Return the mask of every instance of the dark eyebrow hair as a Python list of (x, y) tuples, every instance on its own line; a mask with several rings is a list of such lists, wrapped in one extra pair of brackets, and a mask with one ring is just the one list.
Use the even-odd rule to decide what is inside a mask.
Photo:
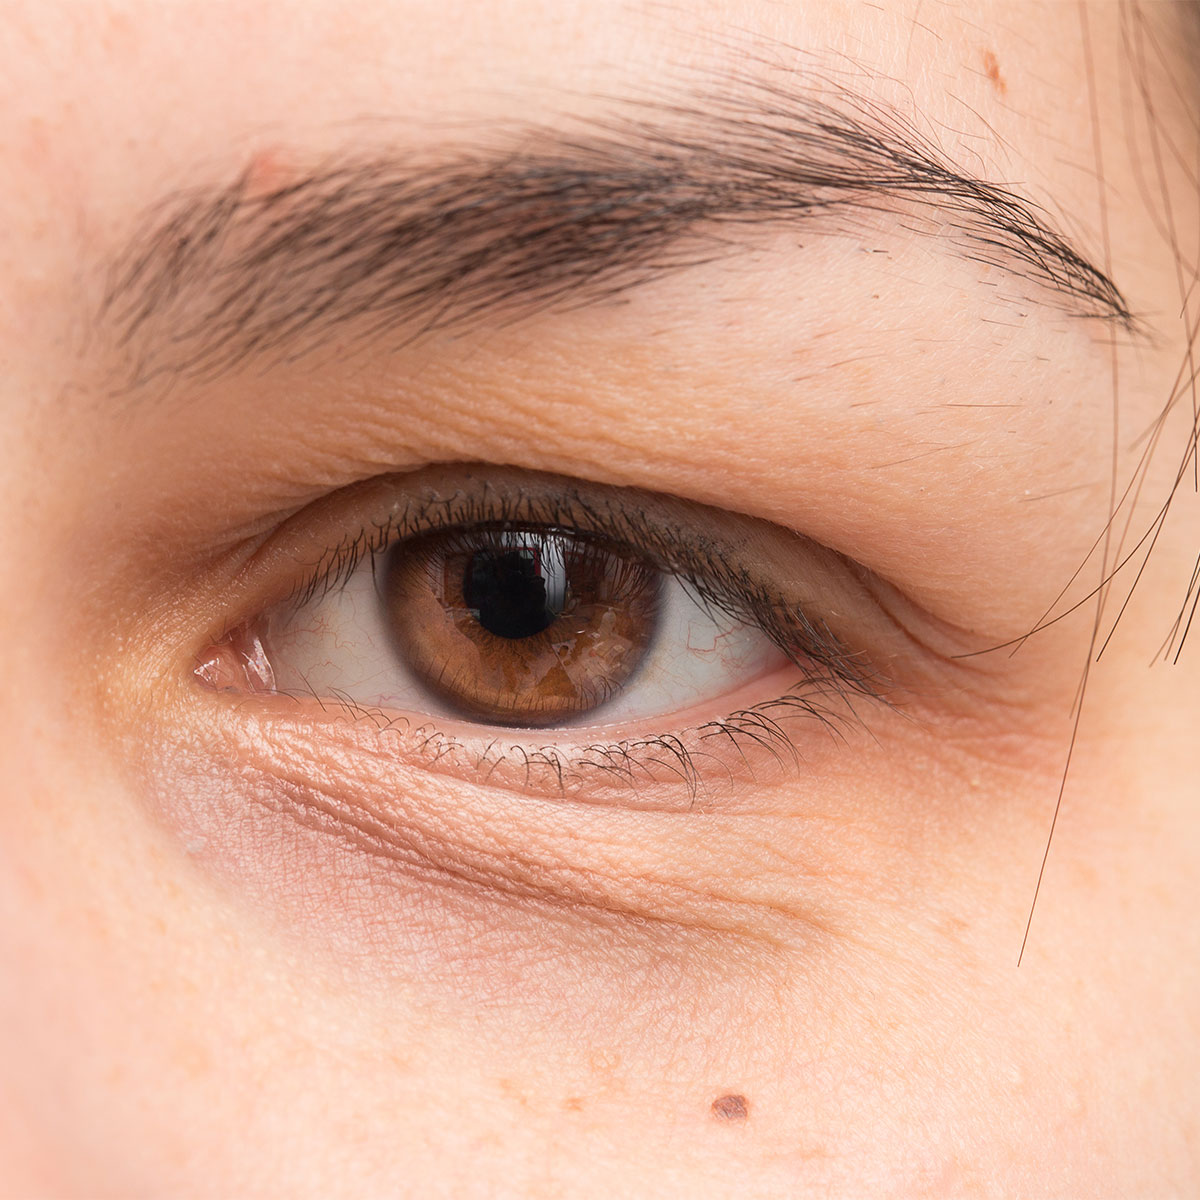
[(739, 89), (670, 102), (626, 102), (615, 117), (581, 122), (574, 133), (519, 127), (506, 150), (442, 150), (437, 158), (384, 151), (326, 162), (266, 188), (254, 164), (228, 185), (179, 191), (144, 217), (134, 238), (108, 265), (100, 319), (140, 383), (166, 370), (212, 377), (258, 356), (290, 360), (349, 330), (367, 339), (403, 329), (405, 338), (470, 322), (598, 302), (663, 274), (731, 253), (733, 228), (787, 223), (845, 234), (878, 227), (881, 214), (938, 240), (948, 252), (1021, 277), (1062, 312), (1134, 326), (1134, 317), (1115, 284), (1053, 227), (1044, 211), (1009, 188), (959, 170), (900, 116), (840, 92), (832, 101), (755, 80)]

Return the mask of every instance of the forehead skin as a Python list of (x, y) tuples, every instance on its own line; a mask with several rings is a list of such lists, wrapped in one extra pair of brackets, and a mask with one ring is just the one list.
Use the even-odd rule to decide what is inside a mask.
[[(1029, 630), (1087, 558), (1182, 373), (1196, 311), (1197, 157), (1182, 6), (795, 3), (325, 2), (298, 4), (7, 4), (0, 42), (0, 495), (0, 623), (7, 644), (0, 716), (0, 1192), (22, 1196), (1170, 1195), (1195, 1185), (1198, 1149), (1196, 860), (1197, 670), (1146, 670), (1184, 595), (1197, 541), (1193, 509), (1166, 527), (1118, 639), (1089, 678), (1088, 704), (1028, 954), (1014, 967), (1061, 772), (1094, 609), (1086, 608), (1010, 667), (1027, 737), (977, 751), (976, 713), (907, 759), (880, 746), (779, 794), (770, 838), (723, 825), (720, 847), (681, 835), (681, 859), (614, 838), (609, 860), (580, 870), (608, 894), (686, 913), (705, 887), (728, 903), (737, 937), (654, 942), (642, 917), (561, 946), (548, 917), (545, 951), (476, 930), (486, 951), (441, 953), (435, 908), (379, 908), (377, 880), (364, 871), (325, 905), (231, 834), (216, 869), (131, 784), (120, 763), (155, 725), (136, 709), (168, 651), (140, 653), (171, 595), (214, 588), (207, 564), (238, 538), (354, 479), (427, 462), (481, 460), (661, 490), (784, 523), (864, 563), (944, 624), (1002, 641)], [(98, 317), (111, 264), (164, 197), (238, 179), (267, 190), (347, 153), (509, 148), (533, 126), (570, 134), (620, 106), (781, 73), (795, 86), (852, 91), (904, 119), (966, 172), (1013, 187), (1118, 284), (1138, 329), (1064, 315), (1038, 292), (915, 234), (904, 208), (813, 237), (773, 228), (737, 255), (589, 313), (556, 313), (400, 349), (345, 340), (310, 360), (133, 390)], [(1136, 542), (1172, 489), (1192, 406), (1182, 390), (1141, 487), (1118, 523)], [(855, 838), (863, 859), (820, 873), (836, 857), (796, 827), (815, 814), (824, 839)], [(837, 919), (834, 933), (795, 916), (800, 879)], [(1069, 598), (1081, 601), (1100, 575), (1095, 558)]]

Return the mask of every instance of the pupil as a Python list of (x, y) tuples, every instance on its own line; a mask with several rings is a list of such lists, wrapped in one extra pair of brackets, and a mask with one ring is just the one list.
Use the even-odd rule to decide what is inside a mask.
[(550, 596), (544, 572), (547, 566), (538, 550), (528, 547), (516, 547), (509, 549), (477, 551), (472, 557), (465, 572), (463, 595), (467, 606), (482, 626), (492, 634), (507, 639), (527, 638), (545, 630), (561, 615), (566, 603), (564, 580), (551, 580)]

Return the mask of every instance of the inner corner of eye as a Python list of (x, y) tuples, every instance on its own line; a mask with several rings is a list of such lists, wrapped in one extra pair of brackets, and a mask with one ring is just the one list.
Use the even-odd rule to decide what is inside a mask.
[(238, 628), (203, 651), (194, 673), (210, 689), (330, 696), (356, 705), (497, 726), (550, 729), (666, 716), (721, 698), (784, 664), (786, 657), (757, 624), (732, 617), (691, 585), (630, 548), (591, 534), (550, 526), (479, 527), (404, 536), (372, 560), (359, 563), (339, 585)]
[(204, 686), (212, 691), (233, 692), (255, 691), (260, 692), (274, 692), (277, 686), (273, 666), (263, 642), (261, 631), (252, 623), (242, 623), (210, 642), (195, 658), (191, 674)]

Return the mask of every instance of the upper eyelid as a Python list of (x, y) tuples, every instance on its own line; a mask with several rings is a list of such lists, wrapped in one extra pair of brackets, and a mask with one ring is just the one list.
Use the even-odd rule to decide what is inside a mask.
[[(404, 499), (385, 516), (368, 519), (358, 533), (333, 545), (297, 583), (286, 602), (293, 609), (334, 588), (361, 564), (405, 536), (501, 522), (563, 526), (608, 537), (654, 559), (662, 569), (683, 579), (704, 602), (758, 626), (787, 654), (827, 663), (847, 685), (874, 695), (887, 683), (876, 670), (869, 670), (827, 624), (810, 621), (808, 613), (822, 611), (825, 595), (800, 596), (798, 564), (810, 564), (810, 592), (832, 591), (848, 569), (843, 557), (789, 530), (761, 520), (664, 495), (509, 468), (437, 467), (371, 483), (378, 488), (394, 487)], [(787, 563), (796, 569), (791, 580), (779, 579)], [(476, 486), (463, 486), (462, 477), (479, 476)], [(824, 570), (811, 568), (813, 557), (824, 558)]]
[[(789, 557), (784, 547), (802, 544), (827, 556), (842, 557), (792, 531), (756, 518), (672, 496), (545, 473), (511, 468), (445, 464), (396, 476), (382, 476), (344, 491), (351, 497), (366, 490), (384, 494), (383, 512), (366, 519), (360, 532), (333, 545), (310, 568), (319, 588), (324, 578), (332, 578), (341, 560), (354, 558), (401, 537), (467, 525), (507, 521), (566, 525), (599, 533), (657, 553), (665, 566), (680, 565), (698, 569), (717, 564), (714, 556), (737, 545), (747, 579), (772, 574), (771, 563)], [(663, 530), (686, 531), (687, 537), (663, 537)], [(458, 480), (481, 476), (477, 486), (463, 486)], [(773, 543), (764, 550), (761, 544), (766, 539)]]

